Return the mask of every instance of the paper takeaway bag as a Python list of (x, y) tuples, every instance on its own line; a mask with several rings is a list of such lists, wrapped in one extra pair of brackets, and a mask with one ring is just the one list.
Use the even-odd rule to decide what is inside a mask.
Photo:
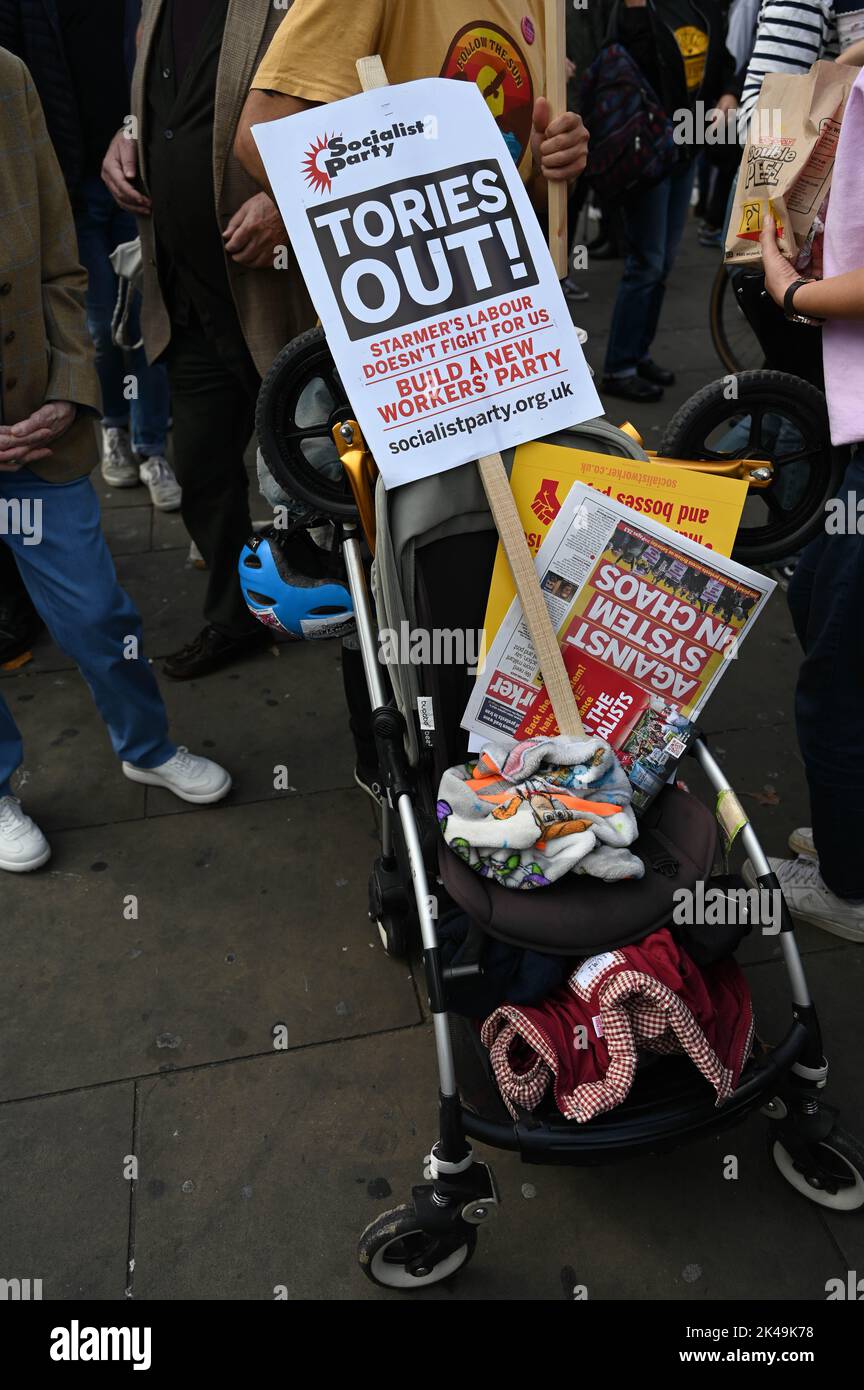
[(829, 191), (842, 118), (848, 95), (860, 69), (820, 60), (804, 75), (770, 73), (765, 76), (750, 128), (739, 173), (725, 250), (725, 264), (761, 268), (759, 238), (768, 210), (775, 216), (780, 250), (795, 258), (806, 244), (821, 207)]

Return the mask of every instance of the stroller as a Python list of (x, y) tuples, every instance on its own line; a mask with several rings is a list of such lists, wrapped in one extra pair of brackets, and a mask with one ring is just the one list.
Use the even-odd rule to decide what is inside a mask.
[[(469, 465), (386, 492), (379, 480), (374, 495), (374, 522), (334, 473), (320, 473), (324, 429), (315, 434), (315, 468), (295, 451), (297, 431), (278, 433), (266, 382), (259, 412), (259, 439), (277, 482), (337, 521), (369, 691), (381, 779), (381, 849), (369, 881), (369, 912), (388, 954), (401, 959), (420, 938), (438, 1064), (440, 1129), (409, 1202), (373, 1220), (359, 1240), (359, 1265), (372, 1281), (389, 1289), (412, 1290), (441, 1282), (466, 1265), (475, 1252), (479, 1228), (493, 1217), (500, 1202), (492, 1170), (474, 1153), (474, 1143), (516, 1152), (528, 1164), (593, 1165), (658, 1151), (713, 1134), (759, 1109), (770, 1121), (770, 1154), (783, 1177), (805, 1198), (839, 1211), (864, 1205), (864, 1150), (841, 1126), (823, 1098), (827, 1072), (819, 1025), (785, 903), (779, 941), (789, 981), (791, 1017), (787, 1035), (775, 1047), (755, 1046), (732, 1096), (718, 1107), (714, 1090), (685, 1057), (665, 1056), (639, 1067), (627, 1101), (585, 1124), (563, 1118), (551, 1100), (514, 1120), (504, 1107), (476, 1030), (450, 1012), (461, 983), (481, 973), (481, 947), (487, 939), (554, 955), (583, 958), (639, 941), (670, 922), (675, 891), (711, 877), (719, 846), (715, 816), (680, 785), (667, 785), (643, 817), (634, 850), (647, 865), (644, 880), (611, 884), (572, 874), (534, 893), (519, 893), (477, 875), (443, 843), (435, 815), (440, 774), (467, 758), (467, 735), (459, 726), (474, 678), (465, 665), (435, 664), (434, 646), (427, 665), (393, 664), (385, 670), (379, 659), (378, 632), (481, 630), (498, 538), (477, 469)], [(345, 467), (357, 471), (362, 446), (332, 367), (323, 361), (316, 405), (333, 405), (326, 425), (346, 452)], [(633, 437), (600, 419), (552, 437), (548, 442), (637, 460), (648, 457)], [(436, 923), (451, 908), (467, 914), (474, 926), (460, 964), (446, 965)], [(760, 888), (778, 889), (777, 881), (739, 803), (732, 801)], [(717, 794), (735, 796), (703, 737), (695, 735), (688, 748)], [(377, 625), (368, 591), (359, 513), (375, 549), (372, 583)]]

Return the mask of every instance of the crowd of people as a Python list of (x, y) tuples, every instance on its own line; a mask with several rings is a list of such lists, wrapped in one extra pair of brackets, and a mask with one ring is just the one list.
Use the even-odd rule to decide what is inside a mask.
[[(517, 104), (492, 69), (481, 69), (484, 92), (541, 218), (551, 181), (568, 184), (574, 214), (588, 192), (589, 132), (579, 108), (584, 75), (621, 51), (669, 118), (703, 105), (714, 121), (752, 109), (766, 71), (806, 71), (815, 57), (836, 55), (846, 33), (842, 0), (601, 0), (567, 8), (571, 110), (554, 116), (546, 96), (544, 5), (537, 0), (484, 0), (478, 9), (456, 0), (421, 6), (418, 0), (296, 0), (287, 8), (253, 0), (0, 0), (0, 131), (3, 216), (0, 229), (0, 500), (41, 502), (43, 535), (38, 547), (0, 533), (0, 661), (6, 628), (31, 607), (77, 664), (91, 690), (127, 778), (168, 788), (190, 803), (216, 802), (232, 784), (225, 769), (174, 744), (135, 608), (119, 585), (102, 532), (90, 473), (98, 465), (109, 488), (147, 487), (155, 509), (178, 510), (208, 572), (201, 629), (163, 663), (165, 677), (198, 679), (258, 651), (270, 638), (247, 609), (238, 578), (237, 559), (252, 530), (246, 463), (261, 380), (283, 345), (316, 321), (297, 267), (251, 128), (357, 93), (356, 59), (378, 52), (391, 81), (464, 76), (459, 56), (474, 39), (519, 77)], [(864, 563), (860, 538), (846, 536), (804, 560), (793, 604), (806, 655), (799, 692), (799, 725), (813, 802), (813, 826), (798, 857), (779, 866), (794, 912), (844, 935), (864, 940), (864, 885), (852, 847), (862, 826), (864, 671)], [(669, 153), (663, 172), (603, 211), (602, 233), (589, 254), (624, 256), (602, 380), (603, 393), (635, 401), (658, 401), (675, 374), (652, 357), (666, 286), (700, 177), (706, 246), (717, 246), (740, 147), (706, 168), (703, 147), (684, 143)], [(48, 861), (48, 842), (13, 794), (12, 780), (24, 757), (19, 732), (0, 695), (0, 870), (28, 871)], [(822, 319), (864, 317), (864, 246), (849, 238), (825, 281), (794, 290), (796, 309)], [(858, 444), (864, 433), (858, 402), (837, 405), (838, 377), (827, 371), (835, 444)], [(117, 247), (137, 264), (138, 285), (118, 323)], [(766, 243), (768, 292), (788, 300), (790, 266)], [(840, 689), (850, 733), (841, 740), (825, 705)], [(837, 165), (854, 207), (853, 164)], [(847, 487), (862, 481), (856, 454)]]

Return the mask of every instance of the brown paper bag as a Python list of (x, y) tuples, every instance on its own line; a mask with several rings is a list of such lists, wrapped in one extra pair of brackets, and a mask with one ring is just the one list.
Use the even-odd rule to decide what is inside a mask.
[(848, 95), (860, 69), (820, 60), (804, 75), (769, 73), (765, 77), (750, 128), (739, 173), (725, 250), (725, 264), (761, 269), (760, 234), (769, 211), (776, 219), (779, 249), (794, 258), (807, 243), (819, 211), (829, 191), (842, 118)]

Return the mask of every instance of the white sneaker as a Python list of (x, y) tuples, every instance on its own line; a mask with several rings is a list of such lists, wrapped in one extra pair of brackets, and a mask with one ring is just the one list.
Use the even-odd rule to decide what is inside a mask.
[(206, 758), (190, 754), (186, 748), (181, 747), (171, 759), (154, 769), (144, 769), (124, 761), (122, 766), (125, 776), (133, 782), (165, 788), (183, 800), (195, 804), (211, 804), (222, 800), (231, 789), (232, 781), (230, 774), (218, 764)]
[(187, 566), (203, 571), (207, 569), (207, 564), (199, 548), (194, 541), (190, 541), (190, 547), (186, 562)]
[(153, 507), (160, 511), (169, 512), (179, 510), (182, 498), (182, 491), (165, 457), (154, 455), (143, 459), (138, 470), (141, 483), (148, 487)]
[(116, 488), (131, 488), (139, 485), (139, 470), (133, 455), (128, 431), (122, 428), (102, 426), (102, 452), (101, 471), (104, 481), (110, 486)]
[(801, 827), (791, 833), (788, 840), (789, 848), (797, 855), (803, 855), (813, 858), (818, 858), (813, 837), (812, 827)]
[[(830, 890), (821, 878), (818, 860), (807, 855), (800, 855), (794, 860), (768, 858), (769, 865), (776, 874), (793, 919), (812, 925), (849, 940), (864, 943), (864, 903), (854, 903), (839, 897)], [(751, 861), (747, 859), (741, 873), (748, 886), (756, 887), (756, 876)]]
[(23, 810), (19, 800), (10, 795), (0, 798), (0, 869), (18, 873), (30, 872), (43, 866), (51, 856), (51, 849), (41, 830)]

